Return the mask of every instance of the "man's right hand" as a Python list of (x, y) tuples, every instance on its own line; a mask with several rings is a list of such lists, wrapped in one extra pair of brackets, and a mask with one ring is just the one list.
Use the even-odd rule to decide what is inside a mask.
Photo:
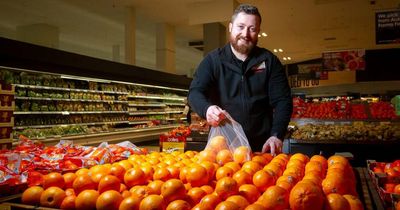
[(208, 107), (206, 114), (207, 121), (210, 125), (214, 126), (218, 126), (220, 122), (226, 118), (225, 114), (226, 112), (219, 107), (215, 105), (211, 105), (213, 106)]

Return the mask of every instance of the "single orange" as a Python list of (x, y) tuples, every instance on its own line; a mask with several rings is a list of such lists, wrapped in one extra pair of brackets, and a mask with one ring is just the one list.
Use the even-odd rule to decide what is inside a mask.
[(169, 170), (165, 167), (163, 167), (155, 169), (154, 173), (153, 174), (153, 180), (161, 180), (165, 182), (166, 181), (172, 178), (172, 176)]
[(99, 210), (103, 210), (118, 209), (121, 202), (122, 202), (123, 198), (121, 194), (117, 191), (113, 190), (109, 190), (100, 194), (96, 202), (96, 209)]
[(126, 171), (124, 167), (117, 163), (113, 163), (110, 169), (110, 175), (114, 175), (115, 176), (119, 179), (122, 183), (124, 179), (124, 175)]
[(220, 167), (216, 170), (215, 176), (216, 180), (218, 180), (224, 177), (232, 177), (234, 173), (234, 172), (231, 168), (224, 166)]
[[(363, 210), (364, 208), (362, 203), (361, 200), (357, 197), (353, 195), (346, 195), (348, 194), (342, 196), (347, 200), (350, 205), (351, 210)], [(400, 203), (399, 201), (398, 203)]]
[(234, 150), (233, 157), (234, 161), (239, 163), (241, 164), (245, 162), (250, 160), (251, 158), (251, 149), (249, 147), (245, 146), (240, 146)]
[(96, 183), (94, 183), (90, 176), (86, 174), (87, 175), (81, 175), (76, 177), (76, 178), (73, 182), (73, 188), (76, 194), (78, 194), (84, 190), (91, 189), (97, 189), (97, 187)]
[(232, 195), (234, 195), (238, 193), (238, 191), (239, 187), (237, 183), (233, 178), (229, 177), (226, 177), (219, 179), (216, 184), (215, 191), (216, 194), (223, 200)]
[(75, 200), (75, 208), (78, 210), (82, 210), (95, 209), (96, 207), (96, 202), (99, 195), (98, 191), (91, 189), (87, 189), (89, 190), (84, 190), (78, 194)]
[(190, 205), (194, 206), (199, 203), (202, 198), (208, 194), (201, 188), (199, 187), (194, 187), (189, 190), (188, 189), (187, 196), (188, 196), (187, 201), (188, 201)]
[(289, 200), (290, 208), (293, 210), (301, 210), (318, 209), (322, 209), (323, 207), (324, 202), (325, 198), (323, 192), (320, 187), (314, 184), (310, 183), (302, 182), (298, 182), (292, 189), (289, 196)]
[(215, 209), (216, 210), (240, 210), (240, 206), (239, 206), (235, 203), (231, 201), (223, 201), (217, 205)]
[(258, 170), (253, 176), (252, 181), (253, 179), (253, 184), (262, 192), (266, 190), (269, 187), (275, 184), (275, 178), (269, 173), (264, 170)]
[(66, 189), (67, 188), (72, 188), (73, 182), (76, 178), (78, 176), (74, 173), (70, 172), (63, 174), (63, 176), (65, 184), (64, 188)]
[(241, 170), (233, 174), (232, 178), (235, 179), (235, 180), (238, 184), (240, 186), (244, 184), (251, 184), (252, 182), (252, 175), (245, 171), (245, 170)]
[(39, 186), (32, 186), (28, 188), (22, 193), (21, 200), (21, 202), (24, 204), (36, 206), (40, 204), (40, 197), (44, 190), (43, 187)]
[(136, 185), (141, 185), (146, 183), (146, 178), (145, 173), (139, 168), (135, 168), (135, 167), (126, 171), (125, 175), (124, 176), (124, 182), (127, 187), (130, 188)]
[(166, 208), (166, 203), (161, 195), (150, 195), (146, 197), (140, 202), (139, 210), (165, 210)]
[(225, 200), (227, 201), (230, 201), (238, 205), (239, 207), (239, 209), (243, 209), (250, 204), (248, 200), (244, 197), (240, 195), (233, 195), (229, 197)]
[(137, 196), (133, 195), (130, 196), (125, 198), (121, 201), (119, 208), (119, 210), (138, 210), (139, 208), (140, 203), (142, 199)]
[(349, 203), (346, 198), (345, 198), (341, 195), (336, 193), (333, 193), (326, 195), (325, 209), (330, 210), (350, 210), (351, 208), (350, 204)]
[(186, 174), (186, 178), (188, 183), (190, 183), (192, 187), (198, 187), (207, 184), (209, 180), (208, 173), (206, 169), (202, 166), (198, 164), (199, 165), (194, 165), (190, 167), (189, 168)]
[(244, 209), (245, 210), (267, 210), (265, 207), (260, 204), (256, 203), (252, 203), (254, 204), (251, 204)]
[(164, 181), (160, 180), (153, 180), (155, 181), (151, 181), (147, 186), (149, 190), (149, 194), (156, 194), (160, 195), (161, 194), (161, 190), (162, 186), (164, 183)]
[(200, 204), (206, 209), (214, 209), (221, 201), (221, 200), (217, 194), (213, 193), (211, 194), (206, 195), (200, 200)]
[(222, 150), (221, 150), (217, 153), (216, 158), (216, 162), (221, 166), (229, 162), (233, 161), (233, 156), (230, 150), (228, 149), (224, 149)]
[(62, 202), (66, 196), (65, 191), (59, 187), (54, 186), (50, 186), (52, 187), (49, 187), (42, 192), (40, 198), (40, 205), (44, 207), (56, 208), (60, 208), (60, 206)]
[(106, 191), (110, 190), (114, 190), (120, 192), (121, 185), (121, 181), (116, 176), (112, 175), (105, 175), (100, 181), (98, 185), (98, 190), (100, 194), (101, 194)]
[(238, 194), (246, 198), (249, 203), (254, 203), (260, 197), (260, 193), (256, 186), (252, 184), (243, 184), (245, 185), (241, 185), (238, 190)]
[(163, 183), (161, 190), (161, 194), (163, 197), (166, 203), (169, 203), (175, 200), (181, 200), (185, 199), (186, 195), (186, 189), (182, 181), (178, 179), (171, 179)]
[(75, 209), (75, 204), (76, 196), (74, 195), (69, 195), (65, 197), (62, 202), (60, 206), (60, 209), (71, 210)]
[(284, 189), (278, 186), (271, 186), (262, 194), (262, 198), (263, 206), (267, 208), (268, 209), (283, 210), (288, 208), (289, 206), (289, 192)]
[(54, 186), (58, 187), (62, 189), (65, 187), (65, 182), (64, 178), (62, 174), (57, 172), (51, 172), (43, 176), (43, 188), (46, 189), (49, 187)]
[(165, 209), (168, 210), (191, 210), (191, 206), (187, 201), (183, 200), (175, 200), (168, 204), (167, 208)]

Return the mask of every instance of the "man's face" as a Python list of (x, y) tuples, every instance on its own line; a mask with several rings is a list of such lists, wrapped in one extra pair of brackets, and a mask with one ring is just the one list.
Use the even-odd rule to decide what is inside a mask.
[(229, 24), (230, 38), (230, 42), (235, 50), (243, 54), (248, 54), (257, 44), (258, 38), (258, 34), (260, 30), (260, 21), (258, 17), (254, 15), (248, 14), (241, 12), (237, 16), (233, 22)]

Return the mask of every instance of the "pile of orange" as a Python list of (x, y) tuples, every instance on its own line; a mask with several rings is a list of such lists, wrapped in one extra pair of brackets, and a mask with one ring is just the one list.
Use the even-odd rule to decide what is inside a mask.
[[(98, 165), (88, 169), (80, 169), (74, 173), (50, 173), (44, 176), (43, 183), (39, 186), (30, 187), (22, 195), (22, 202), (31, 205), (67, 209), (138, 209), (142, 210), (159, 209), (175, 210), (180, 209), (228, 209), (232, 210), (237, 209), (290, 209), (294, 210), (303, 209), (363, 209), (361, 202), (358, 198), (355, 189), (355, 180), (347, 160), (338, 156), (331, 156), (328, 160), (318, 155), (310, 157), (299, 153), (292, 155), (281, 154), (274, 157), (269, 154), (254, 153), (245, 161), (224, 154), (212, 156), (204, 155), (212, 149), (198, 153), (193, 151), (165, 153), (155, 152), (145, 155), (132, 155), (126, 160), (110, 164)], [(227, 148), (220, 148), (222, 151)]]

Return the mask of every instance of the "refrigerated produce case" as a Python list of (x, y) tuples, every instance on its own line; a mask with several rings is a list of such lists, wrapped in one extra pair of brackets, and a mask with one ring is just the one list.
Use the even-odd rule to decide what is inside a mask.
[(321, 97), (314, 99), (306, 99), (297, 97), (293, 98), (294, 110), (291, 121), (291, 134), (286, 141), (289, 153), (302, 152), (309, 155), (316, 154), (332, 155), (336, 153), (344, 153), (351, 157), (354, 166), (365, 166), (365, 159), (388, 160), (393, 160), (398, 158), (396, 149), (400, 144), (400, 119), (395, 113), (393, 105), (388, 101), (379, 100), (379, 97), (375, 97), (376, 100), (367, 100), (353, 99), (352, 97), (337, 96), (333, 97)]
[(56, 144), (60, 139), (73, 140), (79, 144), (96, 145), (104, 141), (115, 143), (126, 140), (134, 142), (140, 142), (158, 139), (160, 134), (186, 122), (186, 116), (183, 116), (184, 103), (190, 79), (186, 77), (124, 64), (94, 58), (7, 39), (0, 37), (0, 67), (2, 75), (7, 75), (8, 82), (16, 91), (14, 99), (15, 107), (14, 114), (15, 124), (13, 128), (14, 140), (21, 134), (33, 139), (38, 139), (47, 144)]

